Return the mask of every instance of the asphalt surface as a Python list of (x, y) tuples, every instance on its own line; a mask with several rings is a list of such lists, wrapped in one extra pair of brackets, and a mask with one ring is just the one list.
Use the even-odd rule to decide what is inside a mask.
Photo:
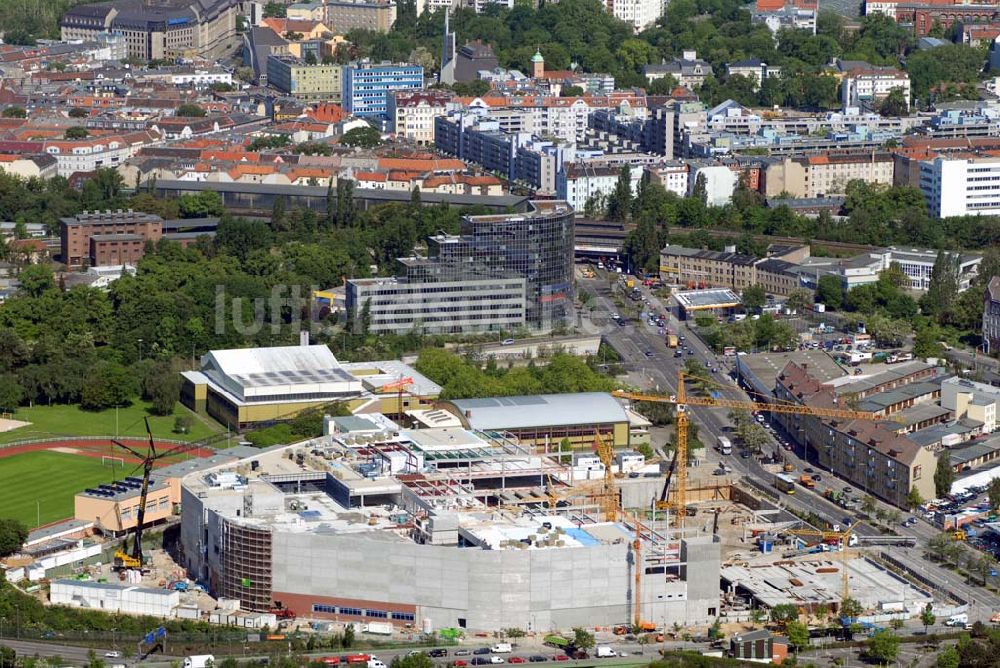
[[(607, 279), (599, 275), (593, 279), (580, 279), (580, 286), (595, 295), (596, 312), (591, 320), (594, 327), (600, 328), (623, 358), (632, 383), (654, 392), (676, 394), (678, 373), (687, 359), (692, 358), (706, 365), (711, 364), (722, 369), (713, 375), (716, 383), (728, 387), (726, 398), (750, 401), (750, 397), (725, 372), (726, 359), (711, 352), (683, 323), (675, 319), (647, 288), (641, 288), (653, 311), (668, 314), (667, 330), (686, 336), (681, 345), (687, 345), (695, 354), (674, 358), (674, 350), (667, 348), (662, 335), (644, 319), (619, 326), (604, 317), (618, 311)], [(940, 531), (921, 518), (912, 528), (896, 527), (897, 534), (913, 536), (917, 542), (915, 547), (880, 548), (891, 552), (892, 556), (937, 584), (936, 592), (941, 595), (953, 592), (971, 604), (970, 620), (987, 620), (996, 611), (1000, 611), (1000, 597), (977, 586), (968, 584), (963, 577), (925, 558), (927, 542)], [(710, 449), (729, 425), (728, 410), (689, 406), (689, 413), (699, 426), (699, 438), (706, 447), (705, 458), (725, 459), (735, 477), (744, 476), (769, 485), (773, 477), (754, 457), (744, 459), (736, 454), (724, 458)], [(797, 487), (795, 495), (783, 495), (779, 503), (785, 507), (814, 513), (831, 524), (841, 524), (845, 516), (854, 514), (812, 491)], [(792, 452), (782, 451), (783, 457), (795, 465), (797, 477), (804, 467), (816, 465), (805, 462)], [(862, 536), (881, 536), (881, 531), (867, 523), (861, 523), (856, 532)], [(769, 443), (763, 447), (766, 453), (781, 448), (769, 433)], [(824, 471), (825, 479), (837, 482), (842, 480)], [(887, 510), (893, 507), (880, 502), (879, 506)]]

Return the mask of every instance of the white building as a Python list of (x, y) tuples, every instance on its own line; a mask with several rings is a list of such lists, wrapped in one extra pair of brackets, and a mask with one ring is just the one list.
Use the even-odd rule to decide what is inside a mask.
[(614, 17), (632, 25), (635, 31), (639, 32), (653, 25), (662, 16), (664, 8), (663, 0), (610, 0), (609, 5), (610, 11)]
[(171, 75), (170, 78), (171, 83), (176, 86), (192, 86), (196, 88), (206, 87), (212, 84), (218, 83), (223, 84), (233, 84), (232, 72), (220, 68), (212, 70), (193, 70), (178, 72)]
[(132, 615), (146, 615), (161, 618), (173, 616), (173, 611), (180, 603), (180, 593), (174, 590), (146, 588), (130, 585), (70, 580), (56, 580), (51, 583), (50, 594), (50, 602), (54, 605), (62, 605)]
[(44, 152), (56, 158), (57, 164), (57, 174), (67, 178), (77, 172), (89, 172), (101, 167), (115, 168), (134, 156), (141, 148), (161, 142), (161, 135), (156, 129), (122, 135), (98, 137), (79, 140), (54, 140), (44, 142)]
[[(928, 249), (888, 247), (884, 253), (884, 266), (887, 268), (895, 262), (910, 279), (910, 289), (917, 291), (925, 291), (929, 289), (932, 271), (938, 256), (938, 251)], [(982, 260), (982, 256), (977, 254), (946, 252), (947, 256), (958, 264), (959, 291), (967, 290), (978, 275), (978, 270)]]
[(434, 117), (445, 115), (450, 96), (440, 91), (398, 91), (387, 98), (387, 113), (390, 120), (390, 126), (397, 137), (405, 138), (422, 145), (434, 143)]
[(645, 166), (645, 174), (649, 182), (660, 183), (667, 191), (686, 198), (689, 188), (689, 169), (686, 163), (678, 161)]
[(1000, 157), (938, 157), (928, 161), (921, 162), (919, 186), (925, 197), (931, 216), (942, 218), (970, 215), (1000, 215)]
[(895, 89), (902, 89), (907, 108), (909, 109), (911, 94), (911, 88), (909, 76), (904, 72), (891, 68), (881, 68), (869, 70), (856, 70), (848, 72), (843, 78), (841, 86), (841, 98), (844, 106), (849, 108), (858, 107), (864, 102), (876, 106), (883, 100)]
[(978, 421), (983, 423), (982, 433), (990, 433), (996, 430), (996, 421), (997, 405), (1000, 400), (1000, 388), (985, 384), (972, 381), (958, 377), (950, 377), (941, 382), (941, 406), (953, 412), (956, 419), (967, 418)]
[[(612, 193), (618, 180), (621, 170), (621, 166), (599, 166), (583, 163), (568, 163), (558, 172), (556, 180), (557, 198), (567, 200), (575, 210), (583, 211), (589, 199), (598, 196), (606, 197)], [(643, 169), (634, 167), (630, 171), (631, 190), (634, 196), (638, 191), (638, 185), (643, 176)]]
[(731, 201), (733, 193), (738, 185), (739, 177), (738, 173), (723, 165), (709, 165), (695, 168), (689, 177), (689, 196), (693, 195), (700, 178), (704, 177), (707, 198), (706, 203), (710, 206), (723, 206)]
[(734, 62), (727, 65), (727, 74), (730, 76), (739, 75), (750, 79), (754, 79), (758, 88), (764, 79), (769, 78), (780, 78), (782, 69), (778, 66), (771, 66), (755, 57), (747, 60)]

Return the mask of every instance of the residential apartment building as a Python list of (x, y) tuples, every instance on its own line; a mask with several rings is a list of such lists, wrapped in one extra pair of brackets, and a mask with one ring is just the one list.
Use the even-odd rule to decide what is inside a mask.
[(818, 4), (815, 0), (757, 0), (755, 7), (751, 12), (751, 23), (756, 24), (764, 24), (776, 36), (781, 29), (798, 30), (806, 30), (815, 34)]
[(764, 259), (731, 251), (714, 251), (690, 248), (674, 245), (666, 245), (660, 252), (660, 276), (665, 282), (688, 286), (729, 288), (740, 291), (752, 285), (761, 285), (768, 294), (786, 295), (795, 289), (803, 287), (796, 262), (808, 255), (808, 248), (790, 247), (777, 249)]
[(747, 60), (733, 62), (727, 65), (727, 72), (728, 76), (742, 76), (754, 80), (756, 87), (759, 88), (763, 80), (769, 78), (780, 78), (782, 69), (778, 66), (771, 66), (755, 57)]
[(66, 40), (96, 41), (100, 33), (113, 33), (121, 35), (125, 41), (129, 57), (147, 60), (199, 57), (214, 60), (228, 55), (237, 46), (236, 19), (240, 0), (159, 0), (152, 2), (145, 0), (114, 0), (106, 3), (75, 5), (67, 10), (60, 21), (61, 39)]
[(956, 419), (966, 418), (982, 424), (982, 433), (987, 434), (997, 430), (997, 409), (1000, 402), (1000, 388), (958, 377), (952, 377), (942, 380), (941, 385), (941, 406), (951, 411)]
[(643, 70), (643, 74), (650, 83), (669, 75), (674, 77), (680, 85), (693, 89), (702, 85), (707, 77), (712, 75), (713, 69), (709, 63), (697, 57), (696, 51), (690, 50), (684, 50), (681, 57), (668, 62), (646, 65)]
[(826, 152), (814, 155), (776, 158), (767, 162), (765, 166), (762, 193), (768, 198), (776, 197), (784, 192), (796, 198), (813, 198), (844, 193), (849, 181), (858, 180), (871, 184), (892, 186), (895, 165), (892, 153), (868, 151), (854, 153), (840, 153)]
[(290, 56), (272, 56), (267, 59), (267, 81), (269, 86), (289, 95), (306, 100), (326, 100), (340, 102), (343, 89), (342, 66), (334, 64), (309, 64)]
[(983, 348), (985, 353), (990, 354), (1000, 349), (1000, 277), (992, 276), (984, 295), (984, 303), (982, 329)]
[(429, 334), (462, 334), (495, 331), (511, 332), (525, 326), (526, 302), (525, 279), (516, 277), (497, 279), (427, 282), (410, 282), (404, 277), (395, 278), (351, 279), (346, 283), (346, 298), (350, 313), (361, 314), (358, 305), (369, 312), (368, 332), (402, 334), (413, 332)]
[(343, 67), (343, 90), (342, 97), (344, 110), (350, 114), (363, 117), (367, 116), (388, 118), (388, 97), (398, 91), (424, 89), (424, 72), (422, 66), (405, 64), (381, 64), (361, 63)]
[(117, 167), (138, 153), (141, 149), (162, 142), (163, 136), (159, 129), (150, 130), (111, 135), (94, 136), (79, 140), (67, 140), (63, 139), (31, 141), (0, 140), (0, 153), (40, 153), (47, 154), (55, 158), (57, 165), (57, 175), (68, 178), (75, 173), (93, 171), (99, 167)]
[(56, 158), (47, 154), (30, 155), (2, 154), (0, 158), (0, 171), (26, 179), (35, 178), (46, 179), (57, 175), (58, 165)]
[(352, 2), (348, 0), (339, 0), (326, 3), (326, 24), (336, 33), (342, 35), (354, 30), (369, 30), (382, 33), (388, 33), (397, 19), (397, 6), (395, 2), (388, 1), (384, 2)]
[(689, 168), (686, 163), (678, 161), (672, 161), (644, 167), (646, 181), (660, 184), (664, 189), (681, 197), (686, 197), (689, 190)]
[(664, 12), (664, 0), (608, 0), (607, 6), (610, 13), (616, 18), (632, 26), (634, 31), (638, 33), (654, 25)]
[[(810, 458), (815, 457), (821, 467), (841, 477), (863, 492), (902, 508), (908, 508), (907, 498), (913, 488), (923, 498), (935, 498), (933, 478), (937, 460), (935, 453), (898, 433), (899, 424), (842, 418), (826, 419), (804, 414), (778, 414), (774, 417), (780, 422), (789, 436), (806, 450)], [(774, 392), (776, 400), (823, 408), (838, 408), (842, 406), (831, 386), (822, 384), (810, 375), (808, 367), (789, 362), (776, 378)]]
[(398, 91), (387, 97), (387, 112), (391, 128), (397, 137), (407, 139), (421, 145), (432, 144), (435, 140), (435, 118), (444, 116), (448, 104), (453, 96), (449, 91)]
[(120, 211), (84, 212), (74, 217), (60, 218), (61, 261), (69, 267), (78, 267), (82, 265), (99, 266), (107, 264), (134, 264), (142, 257), (145, 241), (158, 241), (163, 235), (162, 219), (156, 215), (139, 212)]
[[(365, 294), (373, 298), (367, 310), (371, 322), (377, 322), (389, 332), (394, 326), (403, 328), (415, 323), (430, 323), (437, 331), (446, 332), (497, 330), (521, 317), (515, 293), (523, 285), (523, 323), (530, 328), (547, 332), (572, 316), (573, 285), (574, 211), (565, 201), (535, 199), (527, 212), (463, 217), (459, 236), (441, 234), (428, 238), (428, 256), (401, 258), (399, 278), (395, 285), (387, 285), (381, 294), (377, 285), (359, 283), (347, 292), (347, 310), (360, 318)], [(407, 309), (402, 302), (407, 299), (417, 306)], [(431, 313), (432, 309), (449, 309), (438, 315)]]
[[(556, 189), (557, 197), (567, 201), (575, 209), (584, 210), (590, 200), (597, 198), (605, 198), (613, 192), (623, 167), (615, 165), (597, 165), (585, 163), (566, 163), (558, 173), (556, 179)], [(640, 181), (643, 177), (643, 170), (639, 168), (630, 168), (630, 184), (633, 195), (637, 194)]]
[(920, 163), (920, 173), (919, 186), (925, 197), (931, 215), (940, 218), (971, 215), (1000, 215), (1000, 157), (982, 157), (972, 154), (953, 154), (946, 157), (940, 156)]
[(843, 77), (841, 83), (841, 99), (845, 107), (857, 107), (866, 106), (870, 108), (876, 108), (893, 90), (900, 89), (903, 94), (907, 109), (909, 109), (911, 96), (911, 86), (908, 74), (899, 70), (887, 67), (848, 71)]

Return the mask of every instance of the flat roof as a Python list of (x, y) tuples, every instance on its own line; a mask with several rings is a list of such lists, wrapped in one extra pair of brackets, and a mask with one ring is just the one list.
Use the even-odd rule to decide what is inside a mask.
[(741, 304), (741, 298), (733, 291), (729, 289), (708, 289), (677, 292), (672, 295), (678, 303), (687, 310), (710, 309), (735, 306)]
[(628, 417), (621, 403), (607, 392), (578, 393), (500, 397), (454, 400), (450, 402), (460, 416), (464, 416), (471, 428), (483, 431), (583, 424), (597, 424), (628, 423)]
[(737, 366), (741, 373), (757, 386), (758, 391), (773, 394), (776, 378), (790, 361), (799, 366), (804, 366), (809, 374), (819, 382), (825, 384), (846, 375), (845, 370), (828, 354), (822, 350), (798, 350), (780, 353), (762, 353), (739, 355), (737, 359)]

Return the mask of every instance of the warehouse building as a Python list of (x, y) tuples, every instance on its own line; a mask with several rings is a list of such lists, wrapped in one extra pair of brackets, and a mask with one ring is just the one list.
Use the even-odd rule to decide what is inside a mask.
[[(464, 428), (424, 429), (377, 434), (344, 432), (351, 424), (341, 420), (338, 434), (304, 445), (271, 449), (234, 465), (189, 475), (183, 480), (182, 553), (190, 576), (207, 583), (214, 596), (239, 599), (243, 611), (265, 611), (280, 604), (300, 616), (346, 622), (377, 621), (428, 629), (452, 627), (481, 631), (521, 628), (530, 632), (624, 623), (633, 618), (635, 571), (631, 543), (637, 532), (629, 520), (615, 521), (594, 513), (594, 503), (585, 499), (548, 509), (539, 481), (567, 475), (567, 467), (503, 436)], [(648, 526), (642, 531), (641, 618), (667, 624), (709, 624), (719, 613), (720, 551), (717, 537), (693, 530), (679, 538)], [(543, 503), (523, 503), (514, 511), (498, 505), (499, 500), (540, 496)]]
[(144, 615), (161, 618), (173, 616), (173, 611), (179, 604), (180, 593), (175, 590), (146, 588), (135, 586), (89, 581), (67, 580), (56, 580), (51, 583), (50, 594), (50, 602), (54, 605), (61, 605), (123, 614)]

